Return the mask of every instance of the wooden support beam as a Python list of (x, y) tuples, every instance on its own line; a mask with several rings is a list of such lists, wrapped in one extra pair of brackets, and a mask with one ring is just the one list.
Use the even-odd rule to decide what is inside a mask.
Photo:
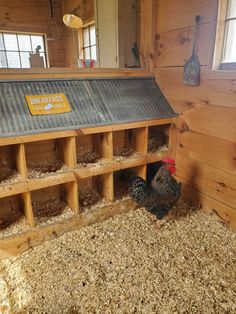
[(177, 120), (176, 123), (172, 123), (169, 129), (169, 141), (168, 145), (169, 149), (169, 156), (170, 156), (175, 159), (176, 157), (176, 151), (177, 145), (179, 134), (179, 132), (177, 128)]
[(64, 161), (65, 165), (69, 167), (69, 168), (73, 168), (75, 167), (77, 163), (76, 152), (76, 137), (74, 136), (66, 138), (63, 139), (63, 145)]
[(105, 163), (99, 166), (99, 167), (95, 164), (94, 166), (87, 168), (83, 168), (75, 169), (75, 174), (78, 179), (84, 179), (89, 177), (98, 175), (107, 174), (111, 172), (138, 166), (145, 164), (147, 161), (146, 156), (137, 156), (133, 157), (125, 158), (122, 160), (114, 160), (108, 163)]
[[(64, 162), (67, 167), (72, 168), (76, 167), (77, 163), (76, 146), (76, 137), (74, 136), (72, 137), (64, 138), (63, 140), (63, 144)], [(70, 207), (75, 213), (79, 213), (79, 209), (78, 188), (78, 184), (76, 180), (71, 182), (65, 183), (66, 194), (66, 198), (67, 202)]]
[(93, 141), (92, 139), (94, 150), (99, 153), (99, 155), (103, 158), (110, 160), (113, 158), (113, 133), (111, 132), (102, 132), (104, 133), (93, 134)]
[(28, 222), (31, 228), (35, 226), (35, 223), (33, 213), (32, 205), (31, 196), (30, 192), (26, 192), (22, 194), (22, 197), (24, 205), (24, 212)]
[(113, 158), (113, 133), (111, 132), (105, 132), (107, 133), (103, 133), (102, 139), (101, 143), (102, 153), (103, 158), (112, 160), (111, 159)]
[(79, 211), (79, 206), (78, 189), (78, 185), (77, 181), (72, 181), (74, 182), (69, 182), (65, 184), (66, 192), (67, 202), (71, 209), (76, 213), (80, 212)]
[[(28, 175), (27, 165), (25, 151), (25, 145), (22, 143), (16, 146), (16, 166), (17, 170), (23, 179), (27, 179)], [(35, 226), (35, 224), (33, 212), (32, 205), (31, 196), (30, 192), (25, 192), (20, 196), (22, 196), (24, 211), (27, 220), (31, 228)]]
[(113, 176), (113, 172), (107, 174), (104, 174), (102, 177), (102, 187), (103, 195), (107, 201), (111, 201), (111, 203), (114, 199), (114, 189)]
[(143, 155), (145, 155), (147, 154), (148, 140), (148, 127), (144, 127), (142, 128), (136, 129), (136, 151)]
[(146, 180), (146, 176), (147, 168), (146, 164), (138, 167), (136, 167), (135, 172), (136, 170), (136, 175), (141, 177), (145, 180)]
[(141, 76), (145, 77), (153, 75), (148, 71), (141, 68), (137, 68), (127, 69), (124, 68), (120, 69), (104, 69), (98, 68), (90, 69), (66, 68), (54, 68), (50, 68), (18, 69), (1, 69), (0, 74), (0, 80), (21, 80), (49, 78), (53, 79), (58, 78), (63, 78), (61, 79), (70, 78), (97, 78), (108, 77), (106, 78), (115, 77), (141, 77)]
[(23, 143), (16, 145), (16, 166), (17, 170), (23, 179), (27, 179), (28, 176), (27, 165), (25, 151), (25, 147)]
[(21, 182), (0, 187), (0, 198), (32, 191), (53, 186), (58, 185), (69, 182), (75, 181), (75, 176), (73, 172), (69, 171), (66, 171), (68, 172), (55, 174), (49, 176), (35, 179), (28, 179), (24, 181)]

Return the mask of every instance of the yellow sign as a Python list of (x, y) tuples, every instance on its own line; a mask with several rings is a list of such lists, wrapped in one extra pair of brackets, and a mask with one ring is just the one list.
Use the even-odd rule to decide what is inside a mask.
[(58, 94), (53, 94), (35, 95), (31, 96), (27, 95), (25, 97), (28, 104), (28, 106), (32, 115), (40, 115), (57, 114), (61, 113), (70, 112), (71, 108), (67, 98), (64, 93), (56, 93)]

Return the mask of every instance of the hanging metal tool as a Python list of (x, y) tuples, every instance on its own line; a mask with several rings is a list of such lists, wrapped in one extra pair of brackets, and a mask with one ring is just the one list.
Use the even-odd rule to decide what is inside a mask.
[(192, 55), (190, 58), (186, 63), (184, 67), (183, 80), (183, 81), (185, 85), (194, 86), (198, 86), (200, 83), (200, 64), (199, 59), (197, 55), (197, 47), (198, 35), (199, 29), (200, 17), (198, 14), (195, 18), (195, 36), (193, 44)]

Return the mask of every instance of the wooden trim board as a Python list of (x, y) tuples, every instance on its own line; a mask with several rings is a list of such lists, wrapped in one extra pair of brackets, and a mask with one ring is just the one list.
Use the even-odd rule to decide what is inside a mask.
[(96, 127), (87, 128), (83, 128), (76, 130), (70, 130), (42, 133), (28, 135), (11, 137), (0, 138), (0, 146), (11, 145), (30, 142), (35, 142), (44, 140), (64, 138), (68, 137), (72, 137), (77, 135), (101, 133), (106, 132), (121, 130), (127, 129), (138, 128), (149, 126), (158, 125), (169, 124), (175, 122), (177, 118), (168, 118), (164, 119), (160, 119), (150, 120), (135, 122), (120, 124), (109, 125)]
[(135, 205), (133, 201), (129, 199), (121, 200), (111, 204), (95, 210), (82, 213), (75, 216), (71, 218), (54, 224), (50, 224), (45, 226), (39, 226), (29, 231), (22, 234), (9, 237), (0, 240), (0, 260), (6, 258), (20, 254), (29, 249), (41, 244), (45, 241), (51, 240), (57, 237), (62, 235), (68, 231), (77, 230), (85, 226), (104, 221), (104, 220), (112, 217), (115, 215), (124, 213), (129, 211), (135, 208)]

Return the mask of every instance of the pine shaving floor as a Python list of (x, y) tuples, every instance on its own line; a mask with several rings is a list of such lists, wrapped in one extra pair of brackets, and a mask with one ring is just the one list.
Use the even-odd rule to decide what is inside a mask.
[(0, 313), (75, 313), (88, 314), (96, 313), (109, 314), (142, 313), (146, 314), (159, 313), (171, 314), (176, 313), (236, 313), (236, 234), (200, 211), (193, 211), (181, 201), (175, 210), (174, 218), (163, 225), (159, 232), (151, 221), (145, 210), (141, 209), (121, 215), (101, 223), (68, 233), (57, 239), (46, 243), (31, 250), (18, 257), (5, 260), (0, 263)]

